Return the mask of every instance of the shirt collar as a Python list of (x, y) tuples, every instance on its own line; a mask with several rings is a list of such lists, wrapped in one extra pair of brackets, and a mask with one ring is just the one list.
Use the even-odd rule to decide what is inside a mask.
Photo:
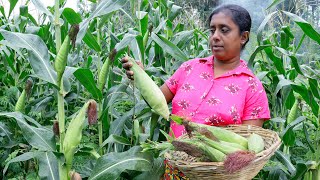
[(208, 65), (212, 65), (213, 63), (213, 58), (214, 58), (212, 54), (211, 56), (203, 58), (199, 58), (198, 62), (199, 60), (199, 63), (207, 64)]
[[(236, 68), (230, 71), (225, 74), (227, 76), (231, 75), (235, 75), (246, 74), (252, 77), (254, 77), (254, 75), (250, 69), (248, 68), (247, 64), (244, 60), (240, 59), (240, 65)], [(214, 57), (212, 54), (211, 56), (204, 58), (199, 58), (199, 63), (201, 63), (209, 65), (213, 65), (214, 63)]]

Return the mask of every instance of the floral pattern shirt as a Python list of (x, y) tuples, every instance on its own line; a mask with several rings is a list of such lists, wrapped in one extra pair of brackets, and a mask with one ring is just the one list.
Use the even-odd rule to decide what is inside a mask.
[[(260, 81), (248, 68), (245, 61), (241, 60), (240, 66), (214, 79), (213, 65), (214, 66), (213, 56), (210, 57), (193, 59), (183, 63), (171, 77), (165, 82), (166, 84), (174, 95), (172, 102), (172, 114), (187, 117), (193, 121), (198, 123), (217, 126), (222, 126), (232, 124), (242, 124), (242, 122), (246, 120), (263, 119), (270, 119), (270, 113), (266, 93)], [(184, 127), (172, 121), (170, 125), (175, 136), (178, 137), (185, 133), (186, 133)]]

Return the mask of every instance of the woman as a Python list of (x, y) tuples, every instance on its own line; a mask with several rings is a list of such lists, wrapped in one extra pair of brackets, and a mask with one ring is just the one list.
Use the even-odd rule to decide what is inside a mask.
[[(209, 18), (210, 37), (209, 44), (213, 55), (205, 58), (196, 58), (183, 63), (180, 67), (160, 88), (168, 102), (172, 102), (172, 114), (186, 116), (194, 122), (218, 126), (222, 126), (232, 124), (249, 124), (261, 126), (265, 120), (270, 119), (267, 96), (261, 83), (248, 68), (245, 62), (239, 58), (242, 50), (248, 41), (251, 25), (251, 18), (247, 10), (237, 5), (224, 5), (215, 9), (211, 14)], [(164, 179), (186, 179), (181, 172), (166, 165), (166, 171)], [(185, 133), (184, 127), (173, 122), (170, 125), (175, 136), (178, 137)], [(127, 69), (131, 67), (126, 58), (122, 59), (123, 66), (127, 71), (128, 77), (132, 78), (133, 72)]]

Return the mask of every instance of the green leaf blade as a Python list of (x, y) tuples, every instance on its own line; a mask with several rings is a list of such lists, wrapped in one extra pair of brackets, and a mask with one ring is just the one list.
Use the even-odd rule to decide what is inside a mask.
[(100, 100), (102, 99), (102, 94), (100, 90), (97, 87), (95, 83), (94, 78), (92, 72), (88, 69), (79, 68), (78, 70), (77, 70), (73, 73), (74, 75), (79, 81), (91, 94), (95, 99)]
[(147, 171), (151, 169), (152, 162), (152, 158), (150, 154), (148, 153), (141, 153), (141, 148), (136, 146), (125, 152), (119, 153), (110, 153), (105, 155), (98, 159), (97, 163), (90, 178), (88, 179), (93, 180), (100, 179), (109, 180), (113, 180), (118, 178), (122, 172), (126, 170)]

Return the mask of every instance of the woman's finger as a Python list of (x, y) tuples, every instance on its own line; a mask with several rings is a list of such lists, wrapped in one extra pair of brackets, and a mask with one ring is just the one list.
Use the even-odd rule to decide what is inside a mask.
[(133, 65), (129, 62), (125, 63), (123, 63), (122, 66), (124, 69), (129, 70), (132, 66)]
[(121, 60), (122, 63), (127, 63), (128, 61), (127, 57), (123, 57)]
[(129, 79), (133, 80), (133, 73), (134, 75), (133, 71), (126, 71), (126, 74)]

